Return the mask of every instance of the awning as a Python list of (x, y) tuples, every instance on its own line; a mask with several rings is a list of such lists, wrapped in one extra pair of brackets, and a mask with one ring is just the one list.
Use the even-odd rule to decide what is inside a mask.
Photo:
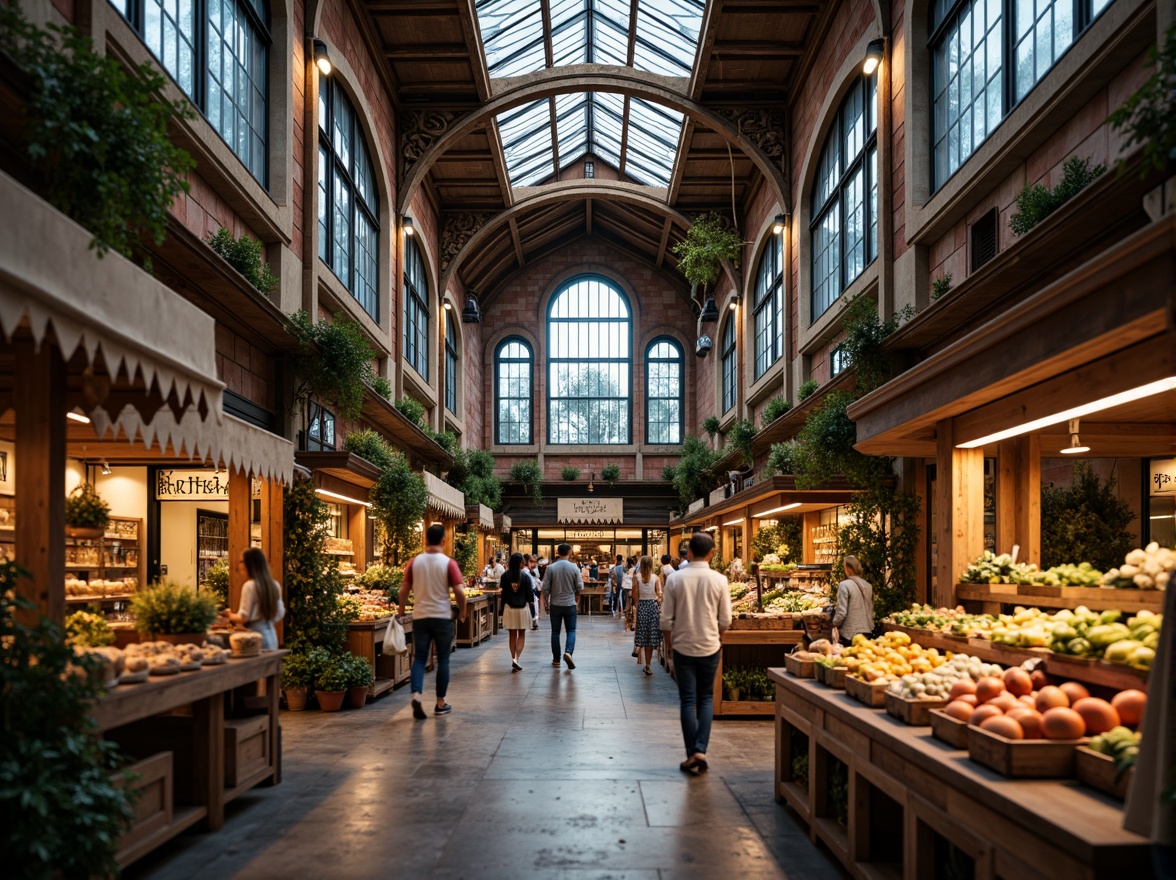
[(80, 350), (89, 367), (101, 366), (115, 383), (123, 372), (126, 385), (140, 380), (147, 391), (124, 400), (149, 420), (163, 399), (176, 419), (187, 424), (188, 411), (218, 423), (222, 418), (222, 384), (216, 377), (214, 319), (113, 251), (100, 260), (90, 248), (92, 234), (4, 173), (0, 177), (0, 260), (0, 332), (8, 343), (19, 327), (26, 325), (38, 347), (51, 329), (66, 363)]
[(494, 521), (496, 531), (502, 534), (509, 534), (512, 527), (512, 522), (511, 517), (505, 514), (494, 514)]
[(488, 532), (493, 532), (495, 529), (494, 516), (492, 509), (482, 503), (475, 505), (467, 505), (465, 511), (468, 523), (478, 528)]
[(379, 468), (359, 455), (345, 451), (298, 451), (294, 453), (295, 463), (318, 473), (323, 473), (342, 481), (369, 490), (379, 477), (381, 472)]
[(450, 485), (431, 473), (426, 472), (423, 474), (427, 491), (426, 509), (445, 518), (462, 519), (466, 517), (465, 495), (457, 488)]

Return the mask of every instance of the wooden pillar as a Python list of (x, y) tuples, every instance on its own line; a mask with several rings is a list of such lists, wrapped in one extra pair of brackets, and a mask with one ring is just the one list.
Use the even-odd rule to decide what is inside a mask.
[(953, 424), (950, 419), (937, 423), (937, 477), (938, 561), (937, 582), (931, 604), (950, 607), (955, 605), (955, 585), (964, 568), (984, 550), (983, 498), (984, 454), (982, 449), (955, 449)]
[(252, 480), (248, 474), (235, 468), (230, 468), (228, 473), (229, 493), (228, 536), (228, 558), (230, 575), (229, 592), (229, 608), (239, 610), (242, 588), (247, 577), (238, 571), (238, 563), (243, 552), (250, 547), (250, 532), (252, 489)]
[(820, 525), (820, 512), (809, 512), (802, 515), (802, 554), (801, 563), (814, 563), (816, 554), (813, 538), (815, 529)]
[(360, 504), (352, 504), (347, 506), (348, 514), (348, 533), (353, 546), (353, 554), (352, 561), (355, 565), (357, 572), (361, 573), (366, 569), (367, 557), (366, 537), (367, 529), (367, 508)]
[[(288, 596), (283, 579), (284, 559), (284, 486), (276, 480), (267, 479), (261, 481), (261, 514), (262, 548), (266, 555), (272, 574), (282, 587), (283, 601), (288, 607)], [(283, 621), (274, 624), (280, 644), (283, 639)]]
[(17, 593), (36, 604), (37, 608), (18, 612), (18, 619), (27, 624), (37, 624), (42, 614), (63, 625), (65, 617), (65, 517), (66, 413), (65, 402), (65, 369), (59, 350), (46, 339), (35, 352), (32, 340), (14, 342), (15, 367), (13, 401), (16, 416), (15, 435), (16, 458), (14, 479), (16, 520), (14, 534), (16, 561), (30, 572), (31, 577), (17, 579)]
[(445, 537), (443, 546), (445, 554), (453, 559), (455, 548), (455, 527), (458, 521), (452, 518), (444, 518), (440, 520), (445, 530)]
[(745, 570), (750, 570), (750, 564), (752, 560), (752, 552), (751, 547), (753, 539), (753, 525), (754, 521), (751, 516), (750, 507), (745, 507), (740, 515), (743, 517), (742, 530), (742, 559)]
[(998, 468), (996, 524), (997, 525), (997, 553), (1011, 553), (1013, 545), (1020, 545), (1018, 561), (1040, 563), (1041, 522), (1040, 503), (1041, 490), (1040, 439), (1039, 435), (1024, 435), (1000, 443), (998, 449)]
[(907, 459), (904, 465), (904, 472), (911, 488), (919, 503), (919, 515), (918, 520), (919, 532), (916, 548), (915, 571), (915, 601), (921, 603), (929, 603), (931, 576), (929, 547), (931, 539), (928, 529), (929, 518), (927, 512), (931, 503), (927, 475), (927, 463), (921, 459)]

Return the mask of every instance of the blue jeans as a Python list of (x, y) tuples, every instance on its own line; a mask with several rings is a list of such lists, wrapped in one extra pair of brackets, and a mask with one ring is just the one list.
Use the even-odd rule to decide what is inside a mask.
[(551, 605), (549, 614), (551, 623), (551, 645), (553, 661), (561, 661), (562, 655), (560, 634), (562, 626), (567, 628), (566, 653), (574, 653), (576, 633), (577, 613), (577, 606)]
[(421, 618), (413, 620), (412, 630), (414, 658), (411, 670), (411, 692), (415, 694), (423, 694), (424, 679), (431, 643), (437, 642), (436, 694), (439, 701), (446, 697), (449, 680), (450, 655), (454, 636), (454, 624), (452, 619)]
[(674, 651), (674, 670), (680, 695), (680, 718), (687, 760), (697, 753), (706, 754), (713, 718), (713, 694), (720, 653), (699, 657), (688, 656)]

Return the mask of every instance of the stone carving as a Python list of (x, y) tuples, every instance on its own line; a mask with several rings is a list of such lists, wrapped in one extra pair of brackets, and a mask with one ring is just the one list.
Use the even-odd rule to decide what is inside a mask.
[(401, 148), (405, 172), (423, 156), (452, 126), (455, 120), (464, 114), (458, 111), (427, 109), (409, 109), (403, 111), (400, 118), (402, 135)]
[(495, 216), (493, 212), (456, 212), (444, 214), (443, 219), (441, 237), (440, 262), (441, 271), (445, 273), (467, 242)]
[(768, 158), (778, 160), (783, 158), (785, 150), (785, 116), (783, 108), (774, 107), (764, 108), (751, 108), (715, 107), (715, 112), (727, 120)]

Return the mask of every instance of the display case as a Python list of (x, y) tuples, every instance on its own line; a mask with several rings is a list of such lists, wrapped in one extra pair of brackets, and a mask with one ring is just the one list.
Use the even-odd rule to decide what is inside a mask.
[(206, 582), (209, 570), (219, 561), (228, 557), (228, 514), (205, 510), (197, 510), (197, 538), (196, 543), (197, 583), (202, 584)]
[(88, 604), (96, 602), (116, 602), (129, 600), (143, 580), (143, 519), (111, 516), (103, 537), (91, 539), (66, 536), (65, 542), (66, 598), (67, 604)]

